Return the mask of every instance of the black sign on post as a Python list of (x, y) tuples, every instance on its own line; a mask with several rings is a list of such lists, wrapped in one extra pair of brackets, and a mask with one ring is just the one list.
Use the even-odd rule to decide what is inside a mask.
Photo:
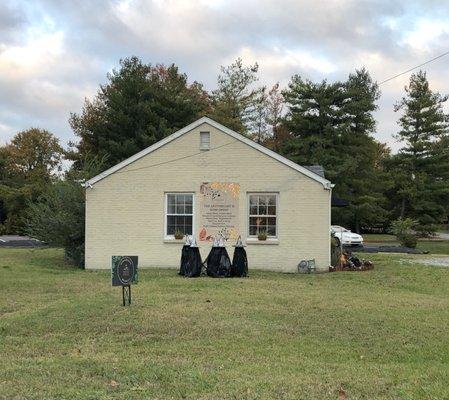
[(131, 284), (136, 284), (138, 281), (138, 256), (112, 256), (112, 286), (122, 286), (123, 306), (131, 304)]

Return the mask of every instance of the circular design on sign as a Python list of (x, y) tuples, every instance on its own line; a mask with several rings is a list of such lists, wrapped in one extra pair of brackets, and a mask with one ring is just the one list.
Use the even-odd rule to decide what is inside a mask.
[(117, 269), (117, 275), (119, 280), (122, 285), (128, 285), (131, 283), (135, 273), (135, 267), (133, 262), (131, 258), (127, 257), (123, 257), (120, 261), (118, 266)]

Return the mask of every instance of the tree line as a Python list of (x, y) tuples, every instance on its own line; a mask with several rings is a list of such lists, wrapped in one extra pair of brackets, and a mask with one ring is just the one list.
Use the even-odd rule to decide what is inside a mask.
[[(377, 84), (366, 69), (355, 70), (345, 80), (334, 82), (315, 82), (295, 74), (283, 90), (277, 82), (271, 88), (259, 85), (258, 64), (246, 66), (240, 58), (230, 65), (221, 67), (215, 91), (207, 91), (200, 82), (190, 83), (187, 76), (175, 65), (166, 66), (146, 64), (135, 56), (120, 61), (119, 67), (108, 74), (106, 82), (92, 99), (86, 99), (81, 112), (71, 114), (69, 121), (77, 140), (64, 150), (54, 135), (45, 130), (34, 128), (18, 133), (10, 142), (0, 148), (0, 233), (30, 233), (54, 244), (64, 246), (69, 257), (80, 264), (83, 259), (84, 221), (84, 197), (82, 181), (123, 160), (205, 115), (302, 165), (320, 165), (324, 167), (326, 177), (335, 184), (334, 194), (348, 202), (348, 206), (332, 210), (332, 221), (358, 231), (387, 230), (393, 220), (410, 218), (416, 222), (415, 229), (424, 235), (432, 234), (449, 215), (449, 118), (442, 108), (448, 97), (431, 90), (424, 70), (412, 74), (403, 96), (395, 105), (399, 128), (395, 135), (404, 146), (394, 155), (388, 146), (375, 139), (376, 123), (374, 116), (381, 93)], [(62, 160), (72, 163), (70, 168), (62, 168)]]

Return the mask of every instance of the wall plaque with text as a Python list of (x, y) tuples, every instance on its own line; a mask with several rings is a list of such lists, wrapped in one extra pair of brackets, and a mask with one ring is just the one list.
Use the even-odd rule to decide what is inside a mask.
[(217, 237), (221, 235), (226, 240), (236, 240), (240, 234), (239, 223), (239, 206), (240, 184), (229, 182), (207, 182), (201, 184), (200, 191), (200, 218), (199, 241), (212, 241)]

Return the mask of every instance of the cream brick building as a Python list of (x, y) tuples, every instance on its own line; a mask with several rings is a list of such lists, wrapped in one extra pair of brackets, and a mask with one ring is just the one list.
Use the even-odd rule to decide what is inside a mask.
[[(318, 174), (298, 165), (210, 119), (204, 117), (86, 182), (86, 269), (109, 269), (112, 255), (135, 255), (139, 257), (139, 267), (178, 267), (182, 240), (176, 240), (173, 235), (176, 230), (195, 235), (200, 247), (201, 256), (205, 259), (212, 245), (203, 239), (211, 232), (216, 232), (221, 221), (229, 226), (221, 230), (230, 238), (226, 244), (231, 257), (235, 236), (239, 234), (246, 243), (250, 269), (262, 269), (289, 272), (294, 272), (301, 260), (315, 259), (317, 270), (327, 270), (330, 263), (330, 241), (331, 183)], [(229, 215), (219, 215), (225, 208), (220, 206), (211, 218), (209, 206), (202, 203), (215, 198), (204, 198), (206, 188), (232, 188), (232, 196), (226, 193), (232, 204), (226, 204)], [(257, 234), (260, 230), (269, 233), (266, 241), (258, 240)], [(227, 202), (223, 195), (219, 201)]]

